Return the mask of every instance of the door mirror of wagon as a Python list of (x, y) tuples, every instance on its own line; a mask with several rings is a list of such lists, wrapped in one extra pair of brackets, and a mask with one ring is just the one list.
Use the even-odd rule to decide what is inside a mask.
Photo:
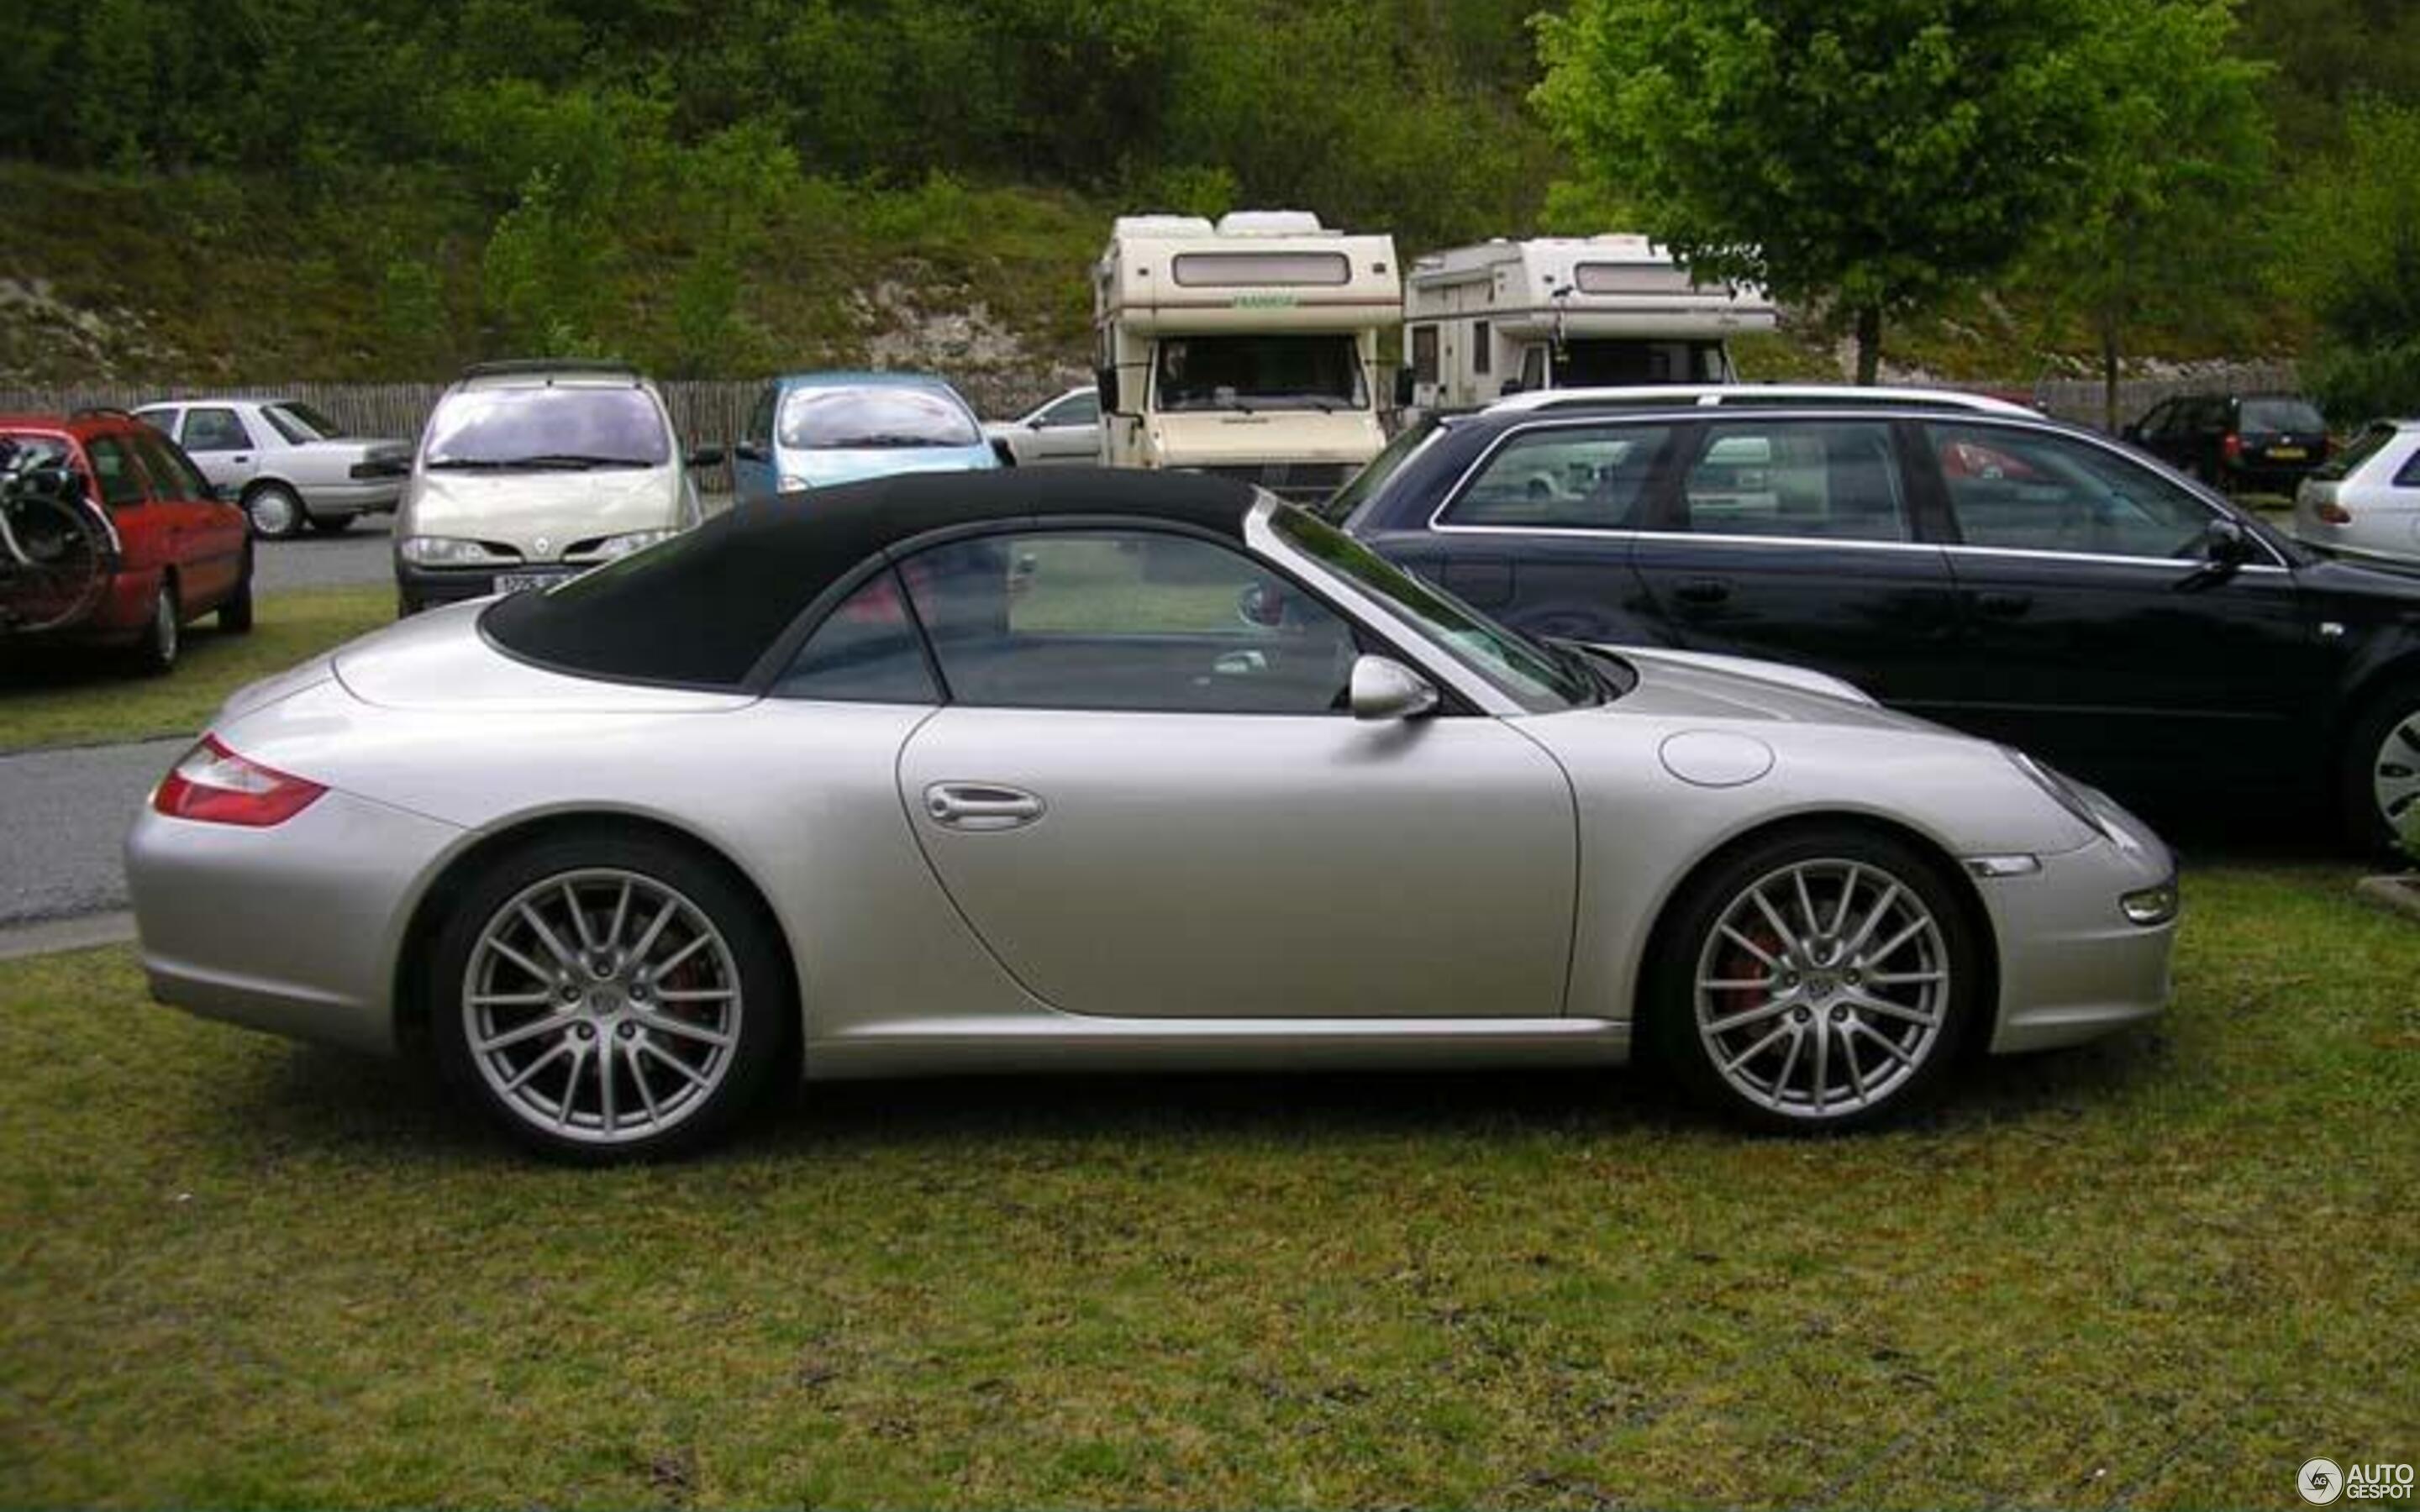
[(1370, 721), (1412, 719), (1435, 710), (1441, 699), (1435, 687), (1419, 673), (1389, 657), (1363, 654), (1353, 664), (1350, 682), (1350, 704), (1354, 718)]

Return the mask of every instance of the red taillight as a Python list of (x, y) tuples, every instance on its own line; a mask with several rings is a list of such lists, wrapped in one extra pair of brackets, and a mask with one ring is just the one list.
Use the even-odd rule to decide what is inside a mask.
[(2347, 525), (2351, 523), (2353, 517), (2349, 510), (2333, 499), (2319, 501), (2314, 506), (2314, 515), (2320, 521), (2334, 525)]
[(153, 807), (159, 813), (189, 820), (256, 827), (275, 826), (302, 810), (326, 792), (326, 787), (244, 759), (208, 735), (178, 763), (153, 795)]
[(2232, 462), (2239, 460), (2242, 453), (2242, 442), (2240, 435), (2233, 433), (2227, 433), (2222, 438), (2221, 447), (2223, 455), (2227, 461)]

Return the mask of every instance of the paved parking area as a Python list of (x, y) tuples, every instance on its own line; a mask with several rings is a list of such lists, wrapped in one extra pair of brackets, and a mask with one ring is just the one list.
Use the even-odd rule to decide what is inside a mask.
[(118, 847), (146, 794), (190, 741), (180, 737), (133, 744), (26, 752), (0, 757), (0, 806), (8, 814), (6, 846), (0, 846), (0, 927), (124, 908), (127, 898)]
[(393, 581), (389, 516), (372, 516), (359, 520), (344, 534), (332, 536), (309, 533), (289, 541), (256, 541), (255, 563), (256, 594), (269, 594), (302, 589), (388, 584)]

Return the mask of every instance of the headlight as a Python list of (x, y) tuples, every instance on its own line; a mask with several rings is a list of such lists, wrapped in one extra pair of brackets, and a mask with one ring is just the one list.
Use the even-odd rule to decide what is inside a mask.
[(410, 536), (399, 542), (398, 551), (403, 560), (417, 565), (447, 567), (494, 564), (518, 560), (512, 556), (496, 552), (482, 542), (471, 539), (435, 536)]
[(625, 533), (606, 538), (597, 543), (587, 554), (599, 561), (612, 561), (630, 554), (673, 537), (680, 532), (672, 529), (659, 529)]
[(811, 487), (810, 480), (799, 475), (783, 473), (779, 477), (779, 491), (786, 493), (805, 490)]
[(2125, 893), (2119, 900), (2121, 910), (2130, 922), (2142, 927), (2154, 927), (2175, 919), (2179, 909), (2179, 893), (2176, 881), (2172, 878), (2156, 886)]
[(2108, 828), (2065, 778), (2016, 748), (2003, 746), (2001, 749), (2006, 757), (2050, 798), (2092, 831), (2105, 838), (2111, 838)]

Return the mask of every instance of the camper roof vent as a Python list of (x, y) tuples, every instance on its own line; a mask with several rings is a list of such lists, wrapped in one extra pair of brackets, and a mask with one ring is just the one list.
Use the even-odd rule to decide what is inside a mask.
[(1226, 213), (1217, 222), (1217, 233), (1223, 236), (1259, 236), (1318, 235), (1326, 230), (1315, 213), (1296, 210), (1239, 210)]

